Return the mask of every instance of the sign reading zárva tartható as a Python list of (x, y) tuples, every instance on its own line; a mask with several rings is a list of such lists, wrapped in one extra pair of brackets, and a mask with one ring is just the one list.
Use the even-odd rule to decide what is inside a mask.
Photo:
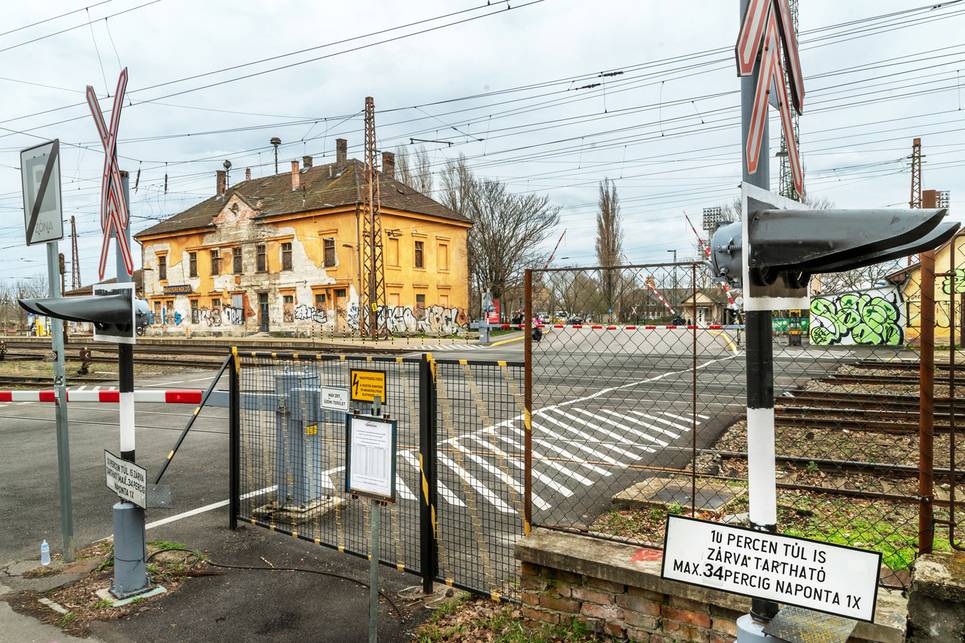
[(873, 622), (876, 602), (881, 553), (800, 538), (769, 533), (670, 514), (667, 521), (666, 540), (661, 577), (690, 584), (837, 615), (856, 620)]

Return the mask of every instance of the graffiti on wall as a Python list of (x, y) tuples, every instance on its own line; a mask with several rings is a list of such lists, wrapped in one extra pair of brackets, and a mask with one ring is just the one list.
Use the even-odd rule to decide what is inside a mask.
[(380, 308), (379, 319), (386, 324), (390, 332), (394, 334), (429, 332), (444, 334), (455, 334), (466, 321), (465, 315), (457, 308), (434, 305), (427, 307), (396, 306), (392, 307), (384, 306)]
[(228, 324), (239, 325), (244, 324), (245, 317), (243, 309), (230, 306), (219, 307), (215, 306), (210, 309), (203, 307), (198, 311), (199, 315), (198, 323), (203, 323), (209, 326), (217, 327), (223, 324)]
[[(954, 293), (965, 293), (965, 269), (954, 269)], [(952, 283), (953, 281), (951, 277), (945, 276), (942, 281), (942, 291), (946, 294), (952, 294)]]
[(325, 309), (304, 305), (299, 305), (294, 310), (294, 320), (310, 320), (316, 323), (323, 324), (327, 323), (327, 312)]
[(810, 341), (817, 345), (901, 345), (904, 340), (905, 317), (899, 293), (897, 288), (880, 288), (866, 291), (829, 294), (813, 297), (811, 301)]

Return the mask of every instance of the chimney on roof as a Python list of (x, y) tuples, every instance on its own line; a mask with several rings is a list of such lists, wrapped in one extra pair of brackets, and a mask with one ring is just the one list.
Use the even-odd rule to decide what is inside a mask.
[(220, 196), (226, 193), (226, 183), (227, 179), (225, 170), (216, 170), (216, 195)]
[(390, 178), (395, 180), (395, 155), (391, 152), (382, 152), (382, 172)]
[(336, 141), (336, 165), (340, 168), (346, 164), (347, 158), (347, 139), (338, 138)]
[(313, 164), (313, 160), (311, 156), (305, 155), (302, 160), (303, 169), (308, 169), (312, 168)]
[(251, 170), (250, 168), (246, 168), (246, 181), (250, 181), (251, 179)]
[(298, 162), (293, 160), (291, 163), (291, 170), (292, 192), (298, 189), (300, 181), (299, 167)]

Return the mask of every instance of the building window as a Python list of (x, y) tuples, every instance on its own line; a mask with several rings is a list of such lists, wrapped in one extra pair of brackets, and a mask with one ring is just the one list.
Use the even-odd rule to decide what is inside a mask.
[(221, 301), (218, 297), (218, 299), (213, 299), (211, 300), (211, 304), (212, 310), (221, 308)]
[(199, 304), (198, 300), (191, 300), (191, 323), (196, 324), (200, 322)]
[(449, 295), (447, 294), (443, 294), (439, 296), (439, 302), (442, 307), (448, 308), (449, 306)]
[(261, 244), (256, 247), (257, 263), (257, 272), (267, 272), (267, 258), (266, 245)]
[(316, 309), (320, 309), (322, 310), (326, 309), (326, 293), (317, 293), (315, 296), (315, 305)]
[(292, 246), (291, 242), (286, 242), (281, 244), (281, 260), (282, 270), (292, 270)]
[(154, 319), (152, 320), (154, 324), (162, 324), (162, 303), (159, 301), (154, 301)]
[(236, 247), (232, 249), (232, 268), (234, 274), (242, 274), (242, 247)]
[(399, 255), (399, 239), (393, 238), (389, 238), (387, 248), (387, 265), (392, 266), (400, 266)]
[(448, 250), (448, 243), (439, 243), (437, 251), (437, 260), (438, 270), (443, 271), (449, 271)]
[(160, 254), (157, 258), (158, 262), (158, 277), (159, 281), (163, 281), (167, 280), (167, 267), (166, 256)]
[(197, 253), (192, 251), (189, 255), (189, 276), (193, 278), (198, 277), (197, 258)]
[(416, 297), (416, 307), (419, 308), (425, 308), (425, 294), (417, 294)]
[(211, 266), (211, 275), (214, 276), (220, 275), (220, 257), (219, 250), (210, 250)]
[(425, 268), (424, 259), (424, 241), (415, 241), (415, 259), (414, 266), (417, 268)]
[(323, 238), (324, 252), (324, 267), (335, 267), (337, 262), (336, 256), (335, 238)]

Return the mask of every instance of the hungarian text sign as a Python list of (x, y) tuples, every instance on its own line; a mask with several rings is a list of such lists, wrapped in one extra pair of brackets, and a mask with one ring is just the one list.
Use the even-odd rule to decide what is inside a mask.
[(326, 387), (321, 387), (321, 395), (320, 406), (323, 408), (337, 411), (348, 412), (350, 406), (348, 390), (344, 388)]
[(105, 451), (106, 467), (107, 474), (106, 479), (108, 488), (114, 491), (119, 497), (132, 503), (142, 508), (146, 507), (146, 473), (145, 469)]
[(27, 246), (62, 239), (64, 235), (63, 230), (59, 152), (59, 138), (52, 141), (21, 151), (21, 164)]
[(351, 397), (352, 401), (374, 402), (375, 396), (379, 396), (383, 404), (387, 404), (386, 389), (386, 377), (384, 372), (380, 371), (356, 370), (351, 370)]
[(346, 492), (386, 501), (395, 502), (395, 487), (397, 432), (396, 421), (357, 416), (347, 417)]
[(877, 583), (881, 561), (880, 553), (671, 515), (667, 519), (666, 541), (661, 576), (668, 579), (869, 622), (873, 622), (877, 593)]

